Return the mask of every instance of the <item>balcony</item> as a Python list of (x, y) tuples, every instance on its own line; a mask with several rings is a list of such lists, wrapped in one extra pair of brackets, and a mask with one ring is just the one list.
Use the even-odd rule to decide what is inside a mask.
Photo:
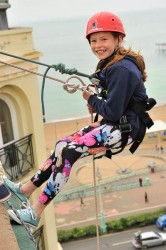
[(18, 140), (2, 148), (0, 148), (0, 161), (4, 169), (6, 175), (9, 179), (13, 181), (19, 179), (31, 170), (33, 169), (34, 165), (34, 159), (32, 143), (32, 134), (29, 135)]

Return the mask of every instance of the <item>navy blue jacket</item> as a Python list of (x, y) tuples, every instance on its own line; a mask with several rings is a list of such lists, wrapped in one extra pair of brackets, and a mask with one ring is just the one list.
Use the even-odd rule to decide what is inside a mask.
[(88, 103), (92, 106), (95, 111), (103, 117), (103, 121), (107, 124), (118, 125), (119, 119), (124, 115), (126, 115), (132, 127), (131, 136), (135, 138), (139, 130), (140, 125), (139, 124), (139, 117), (132, 111), (128, 107), (129, 102), (132, 97), (137, 101), (143, 101), (148, 98), (144, 84), (142, 80), (142, 75), (140, 71), (135, 63), (131, 58), (125, 57), (124, 59), (108, 67), (105, 73), (105, 80), (107, 87), (107, 95), (105, 100), (99, 98), (95, 95), (91, 95), (88, 101)]

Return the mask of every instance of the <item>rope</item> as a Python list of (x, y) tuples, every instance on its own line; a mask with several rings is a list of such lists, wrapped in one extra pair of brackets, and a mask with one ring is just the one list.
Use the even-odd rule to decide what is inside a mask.
[[(42, 74), (35, 71), (24, 68), (20, 66), (17, 66), (13, 64), (5, 62), (1, 60), (0, 59), (0, 63), (16, 68), (30, 73), (43, 77), (48, 78), (48, 79), (56, 81), (67, 85), (63, 87), (65, 88), (64, 89), (69, 93), (73, 93), (77, 91), (78, 89), (83, 91), (85, 89), (81, 88), (80, 89), (80, 85), (68, 84), (66, 83), (68, 83), (70, 79), (75, 78), (79, 80), (82, 84), (84, 86), (86, 86), (86, 84), (83, 84), (85, 83), (81, 80), (82, 79), (76, 76), (69, 77), (66, 81), (61, 80), (57, 78), (45, 75)], [(73, 88), (74, 90), (74, 92), (73, 92), (68, 88)]]
[[(17, 66), (13, 64), (5, 62), (1, 60), (0, 59), (0, 63), (4, 64), (8, 66), (13, 67), (20, 70), (34, 74), (38, 76), (44, 77), (43, 78), (41, 92), (41, 100), (42, 106), (43, 122), (45, 122), (46, 121), (45, 116), (44, 96), (44, 94), (45, 82), (46, 78), (64, 84), (63, 89), (69, 93), (74, 93), (78, 90), (84, 91), (87, 87), (87, 86), (82, 80), (82, 79), (76, 76), (72, 76), (70, 77), (65, 81), (61, 80), (57, 78), (49, 76), (47, 74), (50, 69), (53, 68), (55, 69), (57, 67), (56, 65), (52, 65), (47, 68), (44, 74), (42, 74), (38, 72), (28, 69), (25, 68), (20, 66)], [(80, 84), (74, 85), (76, 84), (69, 84), (69, 82), (71, 79), (75, 79), (79, 80), (79, 81), (82, 85), (82, 87), (80, 87)]]
[(63, 74), (67, 74), (71, 75), (75, 74), (79, 76), (90, 78), (90, 76), (84, 73), (78, 72), (77, 69), (73, 68), (74, 69), (66, 69), (64, 64), (60, 63), (56, 65), (50, 65), (43, 63), (35, 61), (25, 58), (14, 55), (4, 52), (0, 51), (0, 55), (1, 54), (11, 57), (25, 61), (31, 62), (32, 63), (37, 64), (41, 66), (44, 66), (49, 68), (53, 66), (56, 71), (58, 71)]
[[(77, 91), (78, 89), (83, 91), (88, 87), (85, 87), (87, 85), (81, 80), (82, 79), (76, 76), (73, 76), (69, 78), (68, 77), (67, 81), (63, 81), (58, 79), (55, 79), (64, 84), (65, 84), (64, 89), (65, 90), (69, 93), (73, 93)], [(42, 108), (43, 118), (43, 122), (45, 122), (46, 121), (45, 116), (45, 111), (44, 100), (44, 96), (45, 80), (46, 80), (48, 71), (52, 68), (56, 67), (56, 65), (51, 65), (53, 66), (49, 66), (46, 70), (43, 76), (42, 86), (41, 93), (41, 98)], [(80, 87), (80, 85), (69, 84), (69, 81), (74, 78), (80, 81), (80, 83), (84, 86), (82, 87)], [(69, 87), (72, 88), (74, 89), (72, 90), (70, 90)]]
[[(42, 113), (43, 115), (43, 122), (46, 122), (45, 115), (44, 95), (45, 82), (46, 78), (62, 83), (67, 85), (63, 88), (69, 93), (73, 93), (77, 91), (79, 89), (83, 91), (86, 88), (80, 88), (80, 85), (69, 84), (70, 77), (67, 81), (63, 81), (59, 79), (49, 76), (47, 76), (47, 74), (50, 69), (55, 69), (53, 70), (58, 71), (62, 74), (67, 74), (71, 75), (74, 74), (80, 76), (86, 77), (90, 79), (91, 79), (91, 76), (88, 75), (77, 71), (78, 70), (74, 68), (72, 69), (66, 69), (64, 64), (60, 63), (56, 65), (49, 65), (44, 63), (38, 62), (25, 58), (14, 55), (4, 52), (0, 51), (0, 54), (15, 58), (21, 60), (33, 63), (34, 64), (36, 64), (47, 67), (46, 71), (45, 71), (44, 75), (35, 71), (26, 69), (20, 66), (17, 66), (13, 64), (5, 62), (1, 60), (0, 59), (0, 63), (22, 70), (30, 73), (38, 75), (43, 77), (41, 92)], [(75, 76), (73, 78), (75, 78), (81, 82), (81, 83), (84, 87), (86, 86), (81, 79)], [(69, 90), (69, 88), (71, 88), (74, 90)]]
[[(100, 250), (100, 246), (99, 235), (98, 218), (99, 211), (98, 206), (97, 192), (96, 177), (96, 169), (95, 162), (95, 158), (93, 155), (93, 172), (94, 186), (94, 190), (95, 204), (96, 220), (96, 230), (97, 246), (97, 250)], [(93, 114), (91, 114), (91, 121), (93, 124)]]

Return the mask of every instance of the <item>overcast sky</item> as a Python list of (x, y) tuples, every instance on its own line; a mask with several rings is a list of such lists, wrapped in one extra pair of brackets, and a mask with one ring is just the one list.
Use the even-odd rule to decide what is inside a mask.
[(118, 14), (123, 11), (141, 11), (153, 9), (162, 9), (166, 8), (166, 0), (8, 0), (12, 7), (7, 10), (8, 21), (10, 25), (29, 21), (42, 20), (72, 18), (76, 18), (86, 16), (90, 17), (92, 15), (96, 12), (105, 10), (114, 12)]

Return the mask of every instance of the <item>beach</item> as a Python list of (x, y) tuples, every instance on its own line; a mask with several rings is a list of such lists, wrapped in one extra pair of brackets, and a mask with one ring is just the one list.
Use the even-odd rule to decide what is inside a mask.
[[(162, 105), (156, 105), (153, 109), (148, 112), (150, 116), (154, 122), (159, 120), (165, 122), (166, 124), (166, 104)], [(147, 147), (151, 145), (152, 144), (154, 145), (152, 146), (156, 146), (154, 144), (156, 139), (151, 138), (151, 140), (147, 140), (146, 141), (146, 137), (144, 142), (143, 140), (142, 147), (143, 145)], [(162, 143), (165, 145), (166, 136), (163, 135), (163, 131), (159, 131), (160, 135), (161, 135)], [(150, 141), (152, 142), (151, 144)]]
[(151, 116), (153, 120), (161, 120), (165, 122), (166, 122), (166, 104), (164, 105), (162, 105), (154, 107), (150, 112), (149, 110), (149, 113)]
[[(49, 155), (53, 148), (57, 140), (64, 137), (69, 135), (85, 126), (86, 126), (91, 123), (91, 119), (89, 115), (85, 117), (81, 117), (70, 119), (55, 121), (48, 122), (44, 123), (44, 129), (46, 145), (47, 155)], [(163, 120), (161, 121), (166, 122), (166, 104), (164, 105), (159, 105), (155, 106), (152, 110), (148, 111), (151, 117), (154, 121), (159, 120)], [(145, 146), (149, 146), (149, 147), (153, 146), (154, 140), (148, 140)], [(163, 144), (165, 145), (165, 143), (163, 140)]]

